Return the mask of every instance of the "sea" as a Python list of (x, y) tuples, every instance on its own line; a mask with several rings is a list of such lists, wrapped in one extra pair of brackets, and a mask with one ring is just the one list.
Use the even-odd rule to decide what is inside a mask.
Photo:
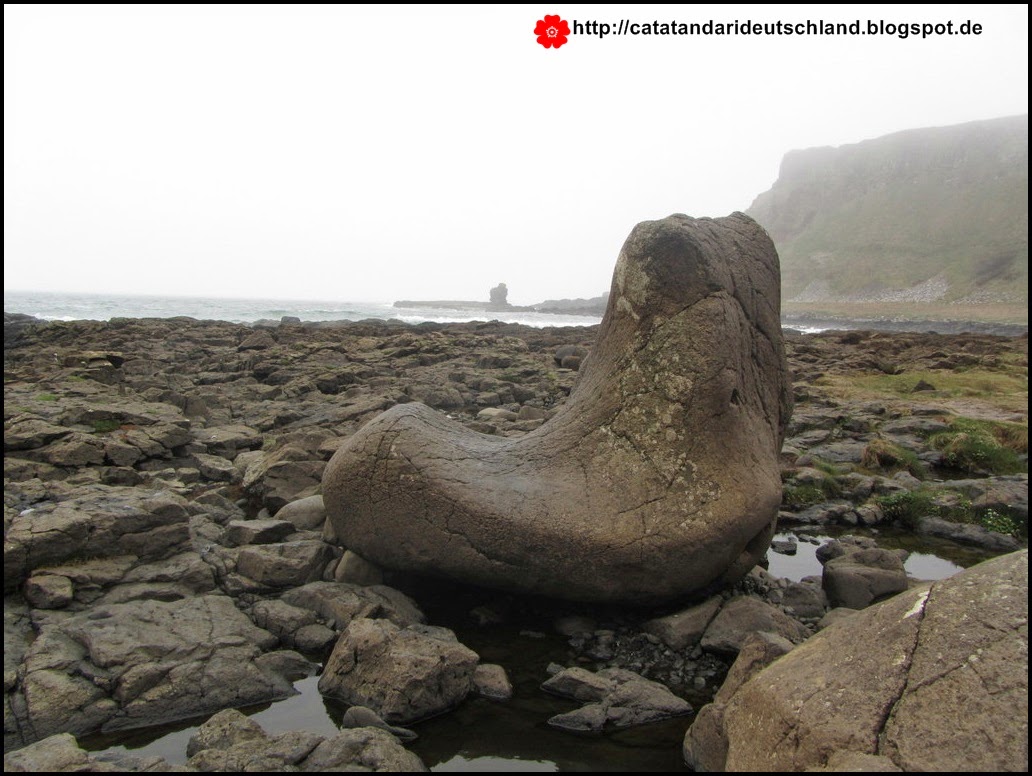
[[(247, 324), (263, 321), (278, 321), (285, 316), (294, 316), (305, 322), (346, 320), (355, 321), (372, 319), (401, 321), (412, 325), (427, 322), (458, 323), (477, 321), (498, 321), (537, 327), (593, 326), (601, 322), (601, 316), (542, 313), (523, 311), (485, 311), (422, 307), (416, 308), (395, 307), (392, 302), (363, 302), (289, 299), (131, 295), (13, 291), (4, 289), (4, 313), (20, 313), (51, 321), (94, 320), (109, 320), (113, 318), (164, 318), (185, 316), (201, 320), (216, 320)], [(855, 328), (841, 322), (783, 321), (784, 325), (803, 333), (815, 333), (831, 328)]]
[(46, 320), (60, 321), (83, 320), (108, 320), (119, 317), (140, 318), (163, 318), (183, 316), (204, 320), (218, 320), (244, 324), (264, 320), (278, 321), (285, 316), (295, 316), (303, 321), (360, 320), (372, 319), (397, 320), (412, 324), (427, 322), (450, 323), (494, 320), (537, 327), (560, 326), (591, 326), (601, 322), (599, 316), (565, 315), (519, 311), (474, 311), (427, 308), (397, 308), (390, 302), (359, 302), (320, 300), (297, 300), (258, 298), (236, 298), (97, 294), (11, 291), (4, 289), (4, 313), (22, 313)]

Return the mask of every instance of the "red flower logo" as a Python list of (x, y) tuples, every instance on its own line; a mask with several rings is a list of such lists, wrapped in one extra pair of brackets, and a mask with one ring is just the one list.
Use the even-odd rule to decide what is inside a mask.
[(568, 23), (561, 19), (559, 15), (545, 15), (543, 20), (538, 20), (534, 32), (537, 36), (537, 42), (546, 48), (558, 48), (569, 41), (567, 37), (571, 32)]

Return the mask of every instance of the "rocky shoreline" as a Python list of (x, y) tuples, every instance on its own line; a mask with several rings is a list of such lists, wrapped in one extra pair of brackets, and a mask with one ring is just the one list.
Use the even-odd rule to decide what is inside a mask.
[[(5, 768), (159, 770), (174, 766), (87, 754), (70, 737), (214, 715), (191, 746), (189, 768), (209, 770), (421, 769), (424, 764), (403, 748), (401, 728), (454, 708), (475, 693), (507, 703), (507, 667), (489, 664), (426, 616), (434, 602), (421, 600), (434, 587), (379, 569), (340, 547), (320, 501), (323, 470), (338, 446), (379, 413), (398, 404), (421, 402), (484, 434), (517, 438), (545, 424), (567, 398), (599, 327), (540, 329), (510, 324), (284, 323), (263, 328), (184, 318), (41, 323), (5, 313)], [(955, 542), (987, 558), (1022, 548), (1027, 538), (1027, 337), (854, 331), (785, 336), (796, 404), (781, 457), (784, 491), (779, 523), (813, 533), (830, 526), (868, 534), (822, 547), (823, 575), (797, 582), (775, 578), (758, 566), (735, 587), (651, 611), (526, 602), (542, 628), (569, 640), (568, 662), (539, 677), (546, 692), (565, 694), (583, 705), (547, 722), (560, 730), (601, 731), (675, 716), (687, 725), (720, 688), (729, 669), (736, 685), (829, 625), (911, 588), (899, 551), (878, 547), (876, 532), (890, 526)], [(364, 711), (337, 736), (265, 734), (228, 709), (290, 695), (295, 680), (323, 664), (320, 691)], [(697, 727), (688, 758), (701, 766), (727, 740), (738, 758), (733, 729), (713, 723), (710, 737)], [(486, 629), (503, 618), (514, 598), (485, 593), (487, 601), (467, 614)], [(747, 705), (730, 688), (716, 700), (726, 709)], [(1009, 722), (1018, 742), (1028, 725), (1017, 716)], [(1012, 639), (1021, 625), (996, 623)], [(1024, 769), (1019, 757), (995, 766)]]

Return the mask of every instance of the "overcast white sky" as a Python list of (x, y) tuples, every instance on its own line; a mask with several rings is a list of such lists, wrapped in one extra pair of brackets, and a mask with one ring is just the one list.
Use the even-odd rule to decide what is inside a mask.
[[(557, 5), (461, 7), (355, 6), (5, 6), (5, 289), (390, 301), (399, 298), (483, 298), (499, 280), (508, 283), (511, 303), (525, 304), (554, 297), (595, 295), (607, 290), (618, 249), (634, 223), (676, 212), (715, 217), (745, 208), (776, 179), (780, 158), (790, 149), (850, 143), (909, 128), (942, 125), (1028, 112), (1028, 5), (845, 6)], [(561, 49), (538, 46), (532, 30), (545, 13), (571, 21), (804, 21), (979, 22), (985, 31), (976, 37), (573, 37)]]

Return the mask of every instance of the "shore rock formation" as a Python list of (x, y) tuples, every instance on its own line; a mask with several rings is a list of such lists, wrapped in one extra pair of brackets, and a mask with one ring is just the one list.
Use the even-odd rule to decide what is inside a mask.
[(1028, 555), (1025, 550), (980, 564), (946, 580), (909, 591), (830, 626), (729, 693), (727, 683), (711, 706), (702, 709), (685, 740), (686, 761), (697, 770), (755, 771), (852, 770), (902, 770), (1027, 771), (1027, 677)]
[(499, 438), (474, 432), (426, 406), (413, 403), (389, 409), (345, 441), (328, 466), (322, 482), (327, 514), (340, 541), (366, 558), (389, 568), (424, 572), (488, 586), (587, 601), (660, 602), (743, 576), (764, 554), (771, 538), (781, 495), (778, 457), (791, 404), (779, 318), (778, 257), (766, 232), (747, 216), (738, 213), (722, 219), (695, 219), (682, 215), (637, 225), (625, 243), (616, 268), (608, 307), (595, 345), (565, 406), (544, 426), (520, 438)]

